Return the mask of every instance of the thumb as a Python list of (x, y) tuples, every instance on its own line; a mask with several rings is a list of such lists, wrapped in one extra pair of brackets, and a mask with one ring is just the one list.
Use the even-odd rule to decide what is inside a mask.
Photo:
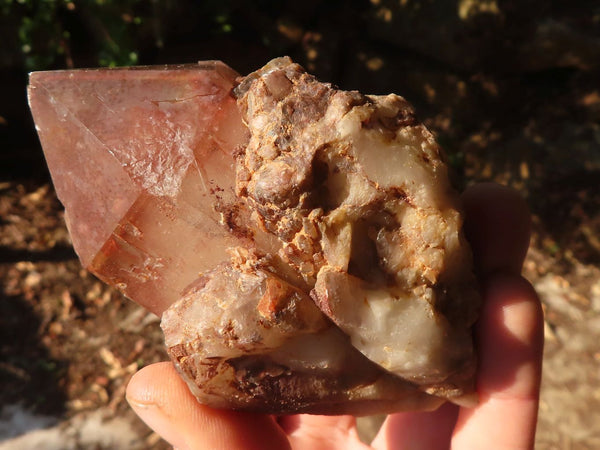
[(214, 409), (199, 403), (191, 393), (170, 362), (165, 362), (147, 366), (134, 375), (127, 388), (126, 397), (132, 408), (146, 424), (179, 450), (216, 449), (289, 449), (290, 445), (285, 435), (274, 419), (266, 415)]

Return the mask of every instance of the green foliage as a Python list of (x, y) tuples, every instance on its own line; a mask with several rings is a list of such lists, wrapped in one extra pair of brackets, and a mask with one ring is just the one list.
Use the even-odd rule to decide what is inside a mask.
[(76, 45), (91, 46), (91, 53), (97, 65), (107, 66), (132, 65), (137, 63), (138, 55), (134, 45), (136, 31), (144, 21), (134, 13), (137, 6), (142, 3), (148, 3), (140, 0), (0, 0), (0, 14), (12, 25), (18, 35), (19, 49), (12, 49), (21, 53), (24, 67), (28, 70), (38, 70), (50, 67), (70, 67), (74, 66), (72, 47)]
[(22, 0), (12, 1), (5, 1), (3, 14), (14, 14), (15, 12), (21, 16), (18, 26), (18, 41), (24, 57), (25, 67), (31, 69), (48, 66), (53, 62), (55, 54), (59, 54), (63, 51), (61, 39), (61, 31), (54, 19), (58, 2), (50, 1), (35, 2), (30, 0)]
[[(281, 23), (292, 20), (298, 30), (310, 30), (319, 28), (324, 16), (332, 15), (339, 22), (338, 12), (347, 10), (343, 0), (297, 2), (297, 0), (257, 0), (252, 2), (241, 0), (0, 0), (0, 55), (0, 64), (14, 64), (21, 62), (25, 70), (36, 70), (78, 67), (135, 65), (139, 62), (154, 63), (158, 54), (167, 60), (173, 54), (166, 50), (193, 51), (195, 44), (206, 53), (207, 43), (230, 42), (242, 42), (266, 49), (273, 55), (287, 53), (290, 45), (302, 46), (298, 36), (291, 40), (281, 36)], [(359, 14), (361, 9), (353, 6), (351, 14)], [(360, 4), (369, 5), (368, 1), (362, 0)], [(188, 58), (196, 56), (183, 54)]]
[[(206, 52), (208, 42), (246, 42), (267, 49), (271, 55), (287, 53), (289, 45), (303, 46), (298, 36), (292, 40), (281, 37), (280, 24), (294, 16), (295, 27), (302, 31), (318, 28), (323, 16), (339, 12), (345, 4), (343, 0), (297, 2), (297, 0), (257, 0), (252, 2), (241, 0), (0, 0), (0, 54), (0, 63), (14, 65), (20, 62), (26, 71), (77, 67), (134, 65), (139, 62), (154, 63), (158, 54), (169, 59), (172, 54), (168, 50), (193, 49), (194, 44)], [(352, 7), (354, 13), (359, 14), (360, 8)], [(196, 55), (182, 55), (189, 58)], [(362, 0), (363, 5), (370, 4)]]

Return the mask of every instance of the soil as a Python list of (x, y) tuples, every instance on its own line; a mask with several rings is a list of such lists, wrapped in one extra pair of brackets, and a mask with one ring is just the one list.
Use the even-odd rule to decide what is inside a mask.
[(0, 305), (0, 383), (3, 387), (0, 397), (1, 405), (19, 405), (21, 409), (37, 415), (68, 420), (84, 412), (104, 410), (103, 422), (112, 417), (129, 416), (130, 425), (139, 430), (141, 438), (156, 442), (151, 446), (142, 445), (138, 448), (168, 448), (134, 418), (124, 398), (125, 388), (131, 376), (144, 365), (167, 359), (157, 318), (126, 299), (119, 293), (105, 285), (83, 269), (71, 247), (63, 219), (63, 210), (49, 184), (3, 182), (0, 186), (0, 216), (2, 220), (0, 235), (0, 277), (3, 289)]
[[(432, 52), (433, 46), (454, 41), (417, 39), (397, 42), (385, 33), (389, 24), (369, 28), (366, 36), (335, 34), (342, 29), (353, 29), (356, 24), (340, 15), (327, 29), (315, 23), (309, 28), (280, 20), (275, 31), (289, 41), (270, 52), (289, 53), (318, 75), (345, 88), (375, 93), (399, 92), (416, 105), (418, 113), (446, 149), (460, 187), (479, 181), (497, 181), (514, 187), (530, 202), (535, 230), (523, 273), (537, 288), (544, 306), (546, 339), (542, 394), (536, 449), (600, 449), (600, 345), (600, 95), (598, 59), (600, 44), (596, 32), (588, 32), (591, 21), (583, 12), (562, 18), (561, 12), (544, 10), (553, 26), (528, 31), (529, 41), (516, 54), (502, 43), (483, 54), (500, 56), (461, 64), (453, 46)], [(166, 359), (157, 319), (87, 273), (76, 260), (64, 223), (62, 207), (55, 196), (25, 103), (25, 74), (8, 70), (0, 73), (2, 107), (0, 115), (0, 294), (0, 405), (13, 405), (41, 419), (36, 423), (55, 424), (63, 429), (80, 428), (80, 419), (89, 417), (101, 424), (123, 417), (135, 436), (126, 447), (113, 444), (87, 444), (73, 437), (73, 448), (169, 448), (134, 416), (124, 400), (124, 389), (132, 374), (142, 366)], [(231, 39), (208, 51), (200, 42), (194, 49), (203, 59), (222, 58), (246, 73), (274, 56), (259, 45)], [(148, 63), (189, 61), (189, 47), (171, 47)], [(0, 448), (23, 448), (6, 440), (21, 432), (0, 429)], [(370, 20), (396, 20), (382, 8), (390, 2), (371, 2), (382, 6)], [(6, 406), (0, 413), (0, 423), (7, 423), (18, 414)], [(566, 57), (558, 57), (565, 42), (571, 46)], [(538, 36), (547, 52), (535, 47)], [(512, 35), (515, 43), (524, 36)], [(475, 34), (475, 42), (486, 38)]]

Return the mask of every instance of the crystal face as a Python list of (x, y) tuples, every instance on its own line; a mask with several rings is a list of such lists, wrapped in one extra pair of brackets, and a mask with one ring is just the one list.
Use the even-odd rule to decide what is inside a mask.
[(288, 58), (279, 58), (243, 79), (221, 62), (155, 68), (32, 73), (29, 91), (30, 104), (59, 198), (63, 202), (74, 245), (83, 264), (91, 271), (161, 317), (166, 345), (174, 364), (200, 402), (216, 407), (273, 413), (373, 414), (412, 409), (433, 409), (446, 399), (462, 405), (473, 401), (475, 362), (470, 329), (477, 316), (479, 302), (469, 248), (463, 237), (457, 194), (451, 189), (442, 152), (427, 129), (416, 121), (412, 107), (400, 96), (367, 96), (321, 83)]
[(234, 202), (235, 171), (233, 153), (247, 138), (234, 99), (229, 95), (237, 74), (220, 62), (209, 62), (198, 65), (156, 68), (43, 72), (33, 73), (30, 79), (29, 98), (36, 125), (57, 193), (66, 210), (66, 218), (74, 246), (84, 266), (109, 284), (119, 287), (128, 297), (159, 314), (179, 297), (183, 289), (201, 272), (228, 258), (227, 249), (239, 245), (250, 245), (243, 236), (234, 236), (223, 224), (222, 214), (215, 211), (216, 206), (225, 210)]

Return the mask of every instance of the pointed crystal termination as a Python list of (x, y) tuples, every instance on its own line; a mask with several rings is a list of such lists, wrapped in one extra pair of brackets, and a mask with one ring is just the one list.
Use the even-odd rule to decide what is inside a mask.
[(30, 75), (29, 102), (57, 193), (66, 210), (66, 218), (75, 249), (85, 267), (111, 285), (117, 286), (131, 299), (159, 314), (179, 297), (184, 288), (203, 271), (228, 258), (227, 248), (238, 245), (253, 246), (243, 232), (231, 233), (242, 213), (237, 209), (234, 190), (235, 172), (233, 151), (247, 141), (247, 130), (243, 127), (235, 101), (230, 95), (237, 74), (221, 62), (205, 62), (195, 65), (127, 69), (38, 72)]
[(411, 106), (400, 96), (370, 96), (340, 90), (317, 80), (288, 58), (279, 58), (243, 79), (221, 62), (158, 68), (45, 72), (31, 74), (30, 104), (59, 198), (65, 204), (67, 221), (75, 247), (85, 267), (141, 305), (161, 315), (166, 346), (174, 364), (200, 402), (216, 407), (271, 413), (370, 414), (434, 408), (446, 399), (462, 405), (473, 401), (475, 362), (470, 329), (476, 318), (479, 301), (468, 244), (464, 241), (458, 197), (449, 184), (443, 153), (427, 129), (416, 120)]

